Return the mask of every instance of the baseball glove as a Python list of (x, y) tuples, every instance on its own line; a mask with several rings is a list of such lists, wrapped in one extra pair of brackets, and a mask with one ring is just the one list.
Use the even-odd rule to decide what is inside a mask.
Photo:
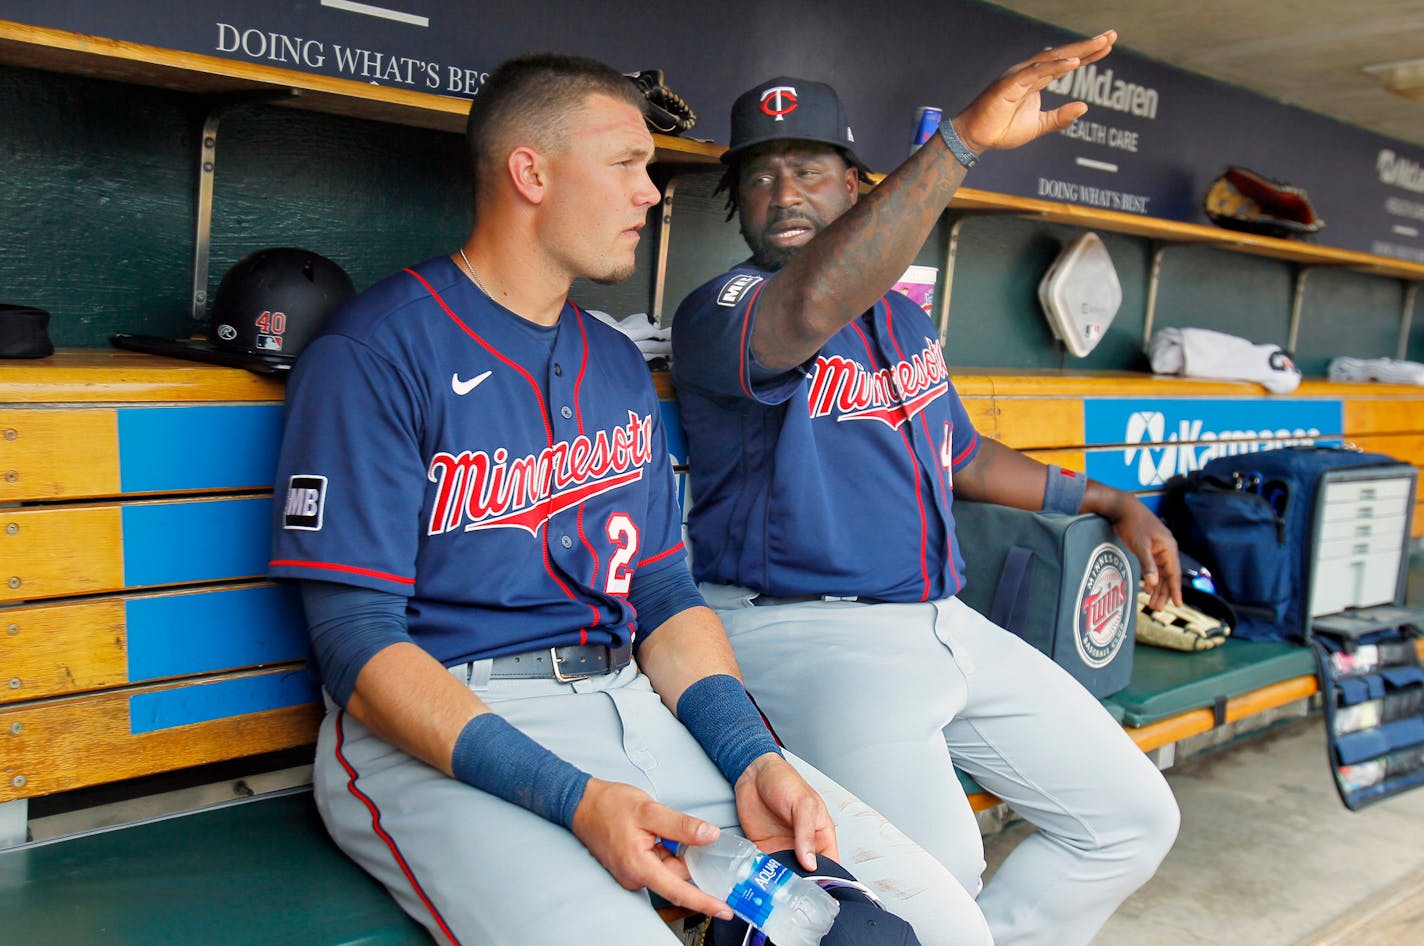
[(1160, 609), (1148, 608), (1149, 596), (1146, 591), (1138, 591), (1139, 608), (1136, 620), (1136, 640), (1142, 643), (1174, 650), (1191, 652), (1211, 649), (1225, 642), (1230, 632), (1229, 627), (1220, 620), (1187, 605), (1178, 606), (1169, 601)]
[(662, 70), (654, 69), (625, 74), (643, 94), (647, 103), (644, 112), (646, 122), (652, 131), (675, 136), (689, 130), (695, 125), (696, 115), (684, 99), (665, 85)]
[(1318, 232), (1325, 224), (1316, 214), (1305, 191), (1300, 188), (1268, 179), (1246, 168), (1233, 165), (1213, 181), (1204, 199), (1204, 211), (1214, 224), (1227, 228), (1281, 238), (1301, 238)]

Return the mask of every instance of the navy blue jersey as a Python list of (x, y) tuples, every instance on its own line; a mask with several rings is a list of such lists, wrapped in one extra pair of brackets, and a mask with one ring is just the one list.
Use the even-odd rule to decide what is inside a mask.
[(963, 566), (954, 532), (951, 508), (954, 471), (971, 462), (980, 440), (952, 384), (933, 324), (917, 305), (893, 290), (826, 342), (811, 362), (777, 376), (756, 365), (750, 349), (758, 296), (772, 274), (745, 263), (694, 291), (680, 306), (673, 323), (673, 367), (682, 419), (689, 439), (692, 506), (689, 524), (695, 576), (700, 580), (742, 585), (776, 596), (812, 594), (869, 596), (894, 601), (919, 601), (952, 596), (962, 585)]
[(287, 425), (278, 469), (272, 576), (342, 582), (406, 595), (411, 637), (443, 664), (576, 643), (622, 644), (632, 639), (635, 614), (626, 597), (635, 570), (684, 566), (680, 521), (656, 396), (638, 349), (621, 334), (566, 303), (552, 341), (477, 290), (447, 257), (439, 257), (383, 280), (336, 313), (302, 355), (287, 388)]

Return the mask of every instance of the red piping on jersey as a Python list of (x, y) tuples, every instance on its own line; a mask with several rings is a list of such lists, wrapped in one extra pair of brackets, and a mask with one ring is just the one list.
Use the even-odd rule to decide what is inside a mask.
[(785, 744), (775, 730), (767, 716), (760, 708), (751, 692), (744, 687), (744, 691), (760, 717), (764, 725), (776, 744), (780, 747), (785, 748)]
[[(928, 572), (927, 551), (928, 523), (920, 483), (920, 466), (909, 437), (908, 429), (899, 431), (910, 458), (910, 462), (915, 489), (915, 493), (921, 522), (921, 567), (923, 586), (922, 601), (929, 599), (930, 584)], [(850, 323), (862, 340), (873, 369), (878, 363), (867, 337), (856, 322)], [(887, 314), (889, 310), (887, 301), (886, 306)], [(886, 302), (882, 296), (881, 302)]]
[(749, 370), (746, 359), (748, 338), (748, 328), (752, 311), (755, 306), (761, 292), (765, 287), (766, 283), (764, 280), (753, 292), (745, 310), (740, 338), (738, 375), (739, 383), (746, 397), (750, 399), (755, 399), (747, 383), (747, 374)]
[(637, 564), (638, 569), (661, 560), (675, 553), (684, 548), (684, 543), (680, 542), (678, 544), (656, 555), (641, 561)]
[[(946, 528), (945, 550), (952, 577), (957, 587), (961, 584), (954, 561), (953, 539), (953, 527)], [(892, 343), (898, 356), (902, 362), (907, 360), (893, 330), (893, 313), (887, 302), (886, 309), (887, 325)], [(943, 492), (947, 497), (952, 491), (945, 480), (942, 463), (936, 463), (934, 467)], [(930, 431), (923, 411), (918, 415), (928, 444), (933, 448), (934, 439)], [(970, 443), (977, 442), (977, 431), (974, 440)]]
[(574, 406), (579, 434), (583, 434), (583, 428), (580, 403), (580, 391), (582, 382), (585, 376), (588, 360), (588, 348), (587, 337), (583, 322), (583, 312), (578, 306), (569, 302), (576, 315), (582, 343), (582, 360), (574, 387)]
[(594, 586), (600, 572), (600, 562), (598, 554), (586, 536), (583, 525), (583, 518), (584, 506), (581, 502), (576, 515), (576, 528), (581, 540), (593, 558), (593, 566), (588, 583), (590, 587)]
[(426, 906), (438, 927), (455, 946), (459, 946), (459, 941), (449, 927), (418, 881), (395, 841), (383, 827), (378, 806), (356, 786), (358, 774), (343, 754), (345, 710), (339, 710), (336, 717), (335, 726), (337, 738), (335, 756), (348, 775), (348, 790), (371, 814), (373, 831), (386, 844), (399, 868), (422, 903)]
[[(578, 306), (569, 302), (575, 313), (583, 347), (582, 361), (574, 386), (573, 400), (578, 433), (582, 436), (584, 432), (581, 413), (580, 398), (581, 385), (584, 378), (588, 361), (588, 347), (586, 331), (583, 322), (583, 312)], [(583, 525), (584, 506), (580, 504), (576, 518), (576, 528), (580, 538), (593, 559), (593, 566), (588, 583), (589, 587), (594, 587), (600, 572), (601, 565), (599, 556), (591, 542), (587, 539)]]
[[(486, 342), (457, 316), (439, 294), (420, 274), (411, 269), (404, 269), (422, 284), (452, 320), (475, 341), (500, 361), (518, 372), (529, 384), (539, 404), (541, 418), (545, 426), (547, 445), (552, 448), (554, 441), (551, 424), (548, 418), (548, 409), (538, 385), (527, 371), (504, 356)], [(546, 530), (546, 541), (541, 545), (545, 570), (571, 601), (579, 602), (577, 598), (552, 568), (546, 542), (551, 531)], [(598, 617), (597, 608), (589, 604), (596, 623)], [(581, 643), (586, 643), (586, 629), (581, 631)]]
[(322, 569), (363, 575), (382, 579), (406, 585), (415, 585), (415, 579), (369, 569), (346, 565), (321, 562), (297, 560), (271, 560), (268, 567), (296, 567)]
[(979, 436), (977, 430), (969, 444), (959, 455), (951, 459), (952, 466), (957, 466), (957, 464), (973, 451), (978, 444)]
[[(569, 588), (553, 569), (548, 550), (548, 542), (546, 541), (541, 544), (541, 550), (546, 571), (571, 601), (577, 602), (578, 600)], [(592, 605), (587, 605), (593, 614), (593, 621), (597, 623), (599, 615), (596, 607)], [(587, 628), (580, 631), (582, 637), (580, 643), (586, 643), (586, 636)], [(546, 537), (550, 531), (546, 529)]]
[(404, 270), (418, 280), (427, 290), (452, 320), (475, 341), (501, 362), (518, 372), (529, 384), (540, 406), (540, 415), (543, 420), (546, 431), (547, 446), (552, 446), (554, 441), (552, 430), (548, 417), (548, 411), (541, 392), (536, 382), (525, 369), (511, 361), (484, 340), (458, 317), (433, 287), (421, 275), (410, 268)]

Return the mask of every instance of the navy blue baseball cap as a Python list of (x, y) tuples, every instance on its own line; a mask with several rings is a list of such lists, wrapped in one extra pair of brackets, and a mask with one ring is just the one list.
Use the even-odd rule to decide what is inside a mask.
[(767, 142), (779, 140), (799, 140), (826, 144), (841, 149), (850, 163), (865, 173), (869, 169), (854, 152), (855, 139), (844, 108), (835, 90), (827, 84), (788, 76), (779, 76), (761, 83), (739, 96), (732, 105), (730, 143), (721, 160), (729, 164), (748, 149)]
[[(830, 929), (821, 940), (821, 946), (921, 946), (920, 941), (907, 921), (884, 908), (877, 898), (842, 866), (829, 857), (818, 855), (816, 872), (810, 872), (800, 866), (793, 850), (772, 853), (773, 858), (802, 876), (810, 877), (840, 903), (840, 909)], [(710, 923), (703, 941), (706, 946), (775, 946), (762, 933), (738, 918), (730, 920), (713, 919)]]

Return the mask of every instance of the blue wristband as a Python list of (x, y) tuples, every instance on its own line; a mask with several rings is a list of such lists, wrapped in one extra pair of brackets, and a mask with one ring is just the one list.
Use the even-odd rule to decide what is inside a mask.
[(454, 776), (460, 781), (524, 808), (552, 822), (572, 830), (573, 816), (583, 795), (590, 776), (545, 748), (496, 713), (484, 713), (471, 719), (462, 730), (452, 753), (451, 765)]
[(1047, 476), (1042, 511), (1070, 515), (1079, 515), (1086, 492), (1087, 480), (1086, 474), (1062, 468), (1056, 465), (1048, 465)]
[(750, 763), (765, 753), (774, 752), (780, 755), (781, 751), (740, 681), (728, 674), (715, 674), (701, 679), (686, 689), (677, 702), (677, 716), (702, 747), (730, 784), (734, 784)]
[(951, 121), (943, 120), (938, 127), (939, 135), (955, 158), (967, 169), (971, 168), (977, 163), (978, 157), (964, 143), (955, 130)]

